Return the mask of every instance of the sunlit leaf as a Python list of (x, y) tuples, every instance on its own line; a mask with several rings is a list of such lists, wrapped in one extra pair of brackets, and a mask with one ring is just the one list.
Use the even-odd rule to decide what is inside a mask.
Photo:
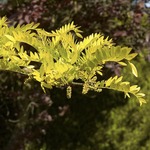
[(15, 43), (16, 41), (16, 40), (13, 36), (9, 35), (6, 34), (5, 37), (6, 37), (11, 41)]
[(143, 103), (146, 103), (146, 100), (143, 98), (139, 98), (139, 102), (141, 107)]
[[(105, 38), (101, 33), (95, 33), (90, 35), (78, 41), (78, 37), (82, 38), (81, 31), (73, 22), (69, 23), (54, 31), (48, 32), (38, 27), (39, 24), (32, 23), (24, 25), (18, 25), (14, 27), (13, 26), (9, 27), (7, 24), (5, 16), (0, 21), (0, 70), (7, 70), (21, 73), (26, 75), (30, 78), (40, 82), (42, 90), (46, 92), (45, 88), (50, 89), (54, 87), (62, 88), (63, 87), (67, 87), (67, 97), (71, 99), (72, 86), (74, 83), (75, 84), (83, 87), (82, 93), (85, 94), (90, 90), (100, 92), (104, 89), (109, 89), (124, 92), (126, 96), (130, 98), (130, 95), (134, 95), (139, 101), (140, 105), (146, 102), (144, 98), (145, 94), (140, 92), (140, 88), (136, 85), (131, 85), (131, 83), (127, 81), (123, 81), (123, 76), (120, 77), (116, 76), (112, 76), (109, 74), (105, 76), (104, 70), (106, 65), (111, 62), (118, 64), (125, 67), (129, 65), (131, 69), (132, 74), (137, 77), (138, 73), (136, 67), (130, 61), (138, 54), (134, 53), (130, 53), (132, 49), (127, 47), (115, 46), (109, 38)], [(98, 73), (100, 76), (96, 77)], [(73, 81), (80, 81), (78, 83)], [(25, 43), (28, 46), (24, 46)]]
[(130, 66), (132, 70), (133, 75), (136, 77), (138, 77), (138, 73), (136, 68), (133, 63), (129, 62)]

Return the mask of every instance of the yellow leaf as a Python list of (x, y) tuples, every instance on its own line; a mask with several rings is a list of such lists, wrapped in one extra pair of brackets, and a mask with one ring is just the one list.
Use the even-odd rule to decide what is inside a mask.
[(130, 87), (130, 91), (133, 91), (139, 87), (136, 85), (134, 85)]
[(35, 69), (33, 73), (32, 71), (32, 74), (37, 81), (42, 82), (43, 79), (41, 78), (40, 73), (36, 70)]
[(145, 99), (141, 98), (139, 98), (139, 102), (141, 107), (143, 103), (147, 103)]
[(13, 36), (7, 35), (4, 36), (6, 37), (11, 41), (15, 43), (16, 41), (16, 40)]
[(138, 73), (136, 68), (133, 63), (129, 62), (129, 64), (132, 70), (133, 75), (136, 77), (138, 77)]
[(78, 37), (83, 38), (81, 34), (80, 33), (76, 33), (76, 34)]
[(125, 99), (126, 97), (130, 98), (130, 97), (129, 93), (125, 92)]
[(146, 95), (143, 93), (139, 93), (138, 92), (137, 97), (144, 97)]
[(73, 54), (71, 60), (71, 64), (73, 64), (77, 61), (78, 57), (78, 53), (77, 52), (73, 52)]
[(101, 71), (97, 71), (98, 74), (102, 76), (103, 75)]
[(110, 86), (113, 80), (113, 78), (111, 76), (109, 79), (105, 81), (105, 83), (106, 87)]
[(120, 82), (121, 82), (123, 77), (122, 76), (117, 79), (115, 81), (116, 84)]
[(123, 62), (117, 62), (122, 66), (127, 66), (127, 64)]
[(131, 53), (133, 54), (129, 54), (126, 59), (129, 60), (131, 60), (139, 54), (135, 53)]

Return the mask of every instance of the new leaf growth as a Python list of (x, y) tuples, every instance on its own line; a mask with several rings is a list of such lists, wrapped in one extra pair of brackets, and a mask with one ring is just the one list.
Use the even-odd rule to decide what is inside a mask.
[[(115, 62), (125, 67), (129, 65), (131, 68), (131, 73), (136, 77), (138, 76), (136, 68), (131, 61), (137, 54), (135, 53), (131, 53), (131, 48), (126, 47), (116, 46), (108, 38), (104, 38), (104, 37), (101, 33), (92, 34), (89, 36), (78, 41), (77, 42), (78, 38), (82, 38), (81, 31), (73, 22), (62, 27), (59, 30), (48, 32), (40, 28), (38, 28), (38, 24), (30, 23), (30, 24), (14, 27), (8, 27), (5, 16), (0, 19), (0, 70), (7, 70), (21, 73), (26, 75), (30, 78), (34, 79), (41, 83), (41, 87), (45, 90), (45, 88), (62, 87), (67, 87), (67, 97), (70, 98), (73, 84), (77, 85), (81, 85), (83, 88), (82, 94), (86, 94), (90, 90), (101, 92), (105, 88), (119, 91), (124, 92), (126, 96), (130, 97), (130, 94), (134, 95), (139, 101), (141, 105), (146, 102), (144, 98), (145, 94), (140, 92), (140, 88), (136, 85), (130, 85), (130, 82), (126, 81), (123, 81), (123, 77), (119, 77), (117, 76), (108, 78), (108, 79), (99, 81), (97, 78), (97, 74), (103, 77), (103, 73), (102, 69), (107, 62)], [(29, 46), (27, 48), (25, 44)]]

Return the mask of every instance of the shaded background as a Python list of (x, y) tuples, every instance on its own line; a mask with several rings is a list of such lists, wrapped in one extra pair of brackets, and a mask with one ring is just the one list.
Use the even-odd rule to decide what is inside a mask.
[[(54, 30), (67, 23), (74, 21), (76, 25), (80, 26), (84, 36), (97, 32), (103, 33), (105, 37), (110, 36), (117, 45), (130, 46), (135, 51), (139, 53), (134, 62), (138, 69), (139, 73), (139, 78), (132, 77), (131, 74), (124, 69), (122, 73), (131, 83), (140, 85), (143, 92), (147, 94), (147, 104), (140, 107), (137, 101), (133, 97), (129, 100), (124, 98), (122, 93), (106, 90), (101, 93), (90, 92), (86, 95), (81, 95), (81, 88), (74, 88), (73, 91), (72, 99), (68, 100), (64, 89), (59, 89), (47, 90), (47, 94), (44, 94), (39, 84), (34, 81), (30, 81), (26, 84), (24, 84), (26, 76), (10, 72), (0, 71), (0, 149), (3, 150), (128, 150), (146, 150), (150, 149), (150, 113), (149, 109), (150, 105), (149, 101), (150, 91), (150, 41), (150, 10), (148, 1), (140, 0), (81, 0), (83, 1), (75, 0), (0, 0), (0, 17), (7, 16), (10, 25), (25, 24), (32, 22), (39, 22), (41, 27), (48, 31)], [(112, 63), (106, 66), (105, 75), (120, 74), (120, 67)]]

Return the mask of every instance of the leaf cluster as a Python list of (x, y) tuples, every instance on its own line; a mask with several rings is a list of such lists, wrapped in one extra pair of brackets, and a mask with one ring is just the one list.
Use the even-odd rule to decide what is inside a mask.
[[(103, 76), (103, 69), (104, 65), (108, 62), (114, 62), (118, 63), (122, 66), (130, 66), (132, 71), (133, 75), (138, 76), (136, 68), (131, 61), (137, 54), (135, 53), (131, 53), (131, 48), (125, 47), (115, 46), (110, 39), (106, 38), (100, 33), (91, 34), (90, 36), (83, 38), (81, 34), (82, 31), (73, 23), (68, 24), (55, 31), (48, 32), (38, 27), (39, 24), (30, 23), (30, 24), (14, 27), (8, 27), (5, 16), (0, 21), (0, 70), (7, 70), (21, 73), (29, 76), (29, 79), (34, 79), (41, 83), (41, 87), (45, 92), (45, 88), (62, 87), (67, 87), (67, 93), (68, 97), (71, 97), (71, 88), (75, 85), (79, 85), (83, 86), (82, 94), (86, 94), (90, 90), (101, 92), (103, 88), (111, 89), (119, 91), (124, 92), (126, 96), (130, 97), (129, 93), (132, 94), (138, 98), (140, 105), (145, 102), (143, 93), (139, 92), (140, 88), (136, 85), (131, 86), (130, 83), (122, 80), (122, 77), (115, 76), (101, 81), (97, 80), (97, 75)], [(34, 53), (31, 49), (26, 49), (23, 43), (27, 44), (31, 47), (35, 49)], [(78, 41), (78, 38), (83, 39)]]

